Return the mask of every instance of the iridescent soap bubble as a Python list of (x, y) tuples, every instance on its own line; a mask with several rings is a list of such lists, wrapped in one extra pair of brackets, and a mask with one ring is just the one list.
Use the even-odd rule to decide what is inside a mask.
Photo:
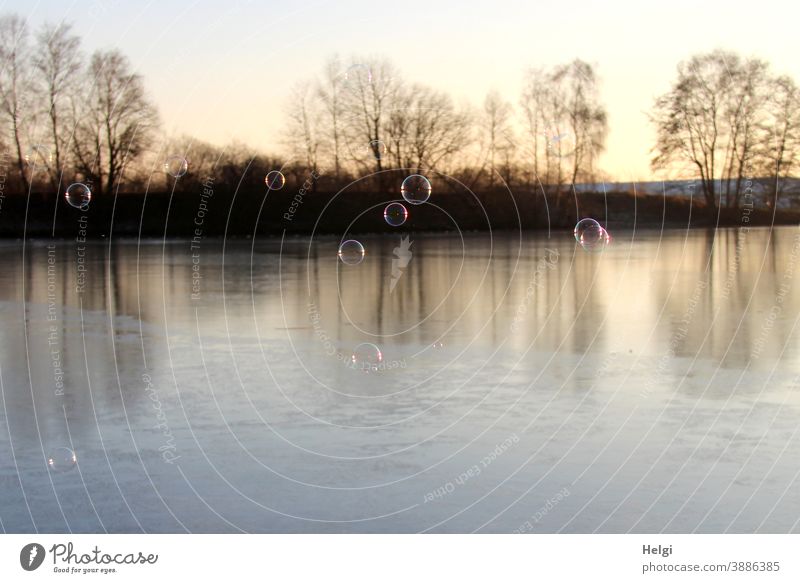
[(383, 355), (380, 349), (375, 344), (369, 343), (361, 343), (354, 349), (349, 362), (349, 366), (354, 369), (366, 372), (376, 371), (380, 369), (383, 361)]
[(368, 145), (368, 152), (377, 160), (381, 160), (386, 153), (387, 148), (384, 142), (380, 140), (372, 140)]
[(70, 470), (76, 466), (77, 462), (77, 457), (73, 450), (66, 447), (55, 447), (47, 453), (46, 462), (49, 470), (54, 473), (62, 473)]
[(384, 220), (391, 226), (396, 227), (405, 223), (408, 217), (408, 211), (403, 204), (394, 202), (386, 206), (384, 210)]
[(171, 156), (165, 160), (164, 169), (166, 173), (174, 178), (179, 178), (185, 175), (188, 170), (188, 162), (185, 157), (177, 156)]
[(543, 133), (548, 151), (557, 156), (562, 157), (571, 155), (575, 149), (575, 142), (573, 134), (566, 124), (562, 124), (551, 122), (545, 129)]
[(357, 265), (363, 261), (365, 254), (365, 250), (363, 246), (360, 242), (351, 239), (343, 242), (339, 247), (338, 254), (339, 259), (344, 263), (348, 265)]
[(86, 210), (91, 200), (92, 194), (90, 188), (86, 185), (82, 183), (74, 183), (68, 186), (64, 194), (65, 201), (71, 206), (82, 210)]
[(432, 188), (431, 184), (427, 178), (418, 174), (414, 174), (406, 177), (401, 186), (401, 195), (408, 203), (416, 205), (425, 203), (430, 197)]
[(24, 157), (26, 164), (34, 168), (39, 167), (47, 167), (52, 163), (53, 159), (52, 153), (50, 151), (46, 146), (40, 145), (34, 145), (29, 148)]
[(268, 173), (265, 178), (265, 183), (270, 190), (280, 190), (285, 184), (285, 177), (280, 171), (274, 170)]
[(344, 77), (345, 84), (347, 88), (353, 90), (372, 83), (372, 73), (370, 68), (366, 64), (352, 64), (345, 72)]
[(574, 234), (576, 241), (580, 244), (582, 248), (588, 251), (601, 251), (610, 243), (610, 236), (606, 230), (601, 226), (599, 222), (591, 218), (584, 218), (577, 223), (574, 229)]

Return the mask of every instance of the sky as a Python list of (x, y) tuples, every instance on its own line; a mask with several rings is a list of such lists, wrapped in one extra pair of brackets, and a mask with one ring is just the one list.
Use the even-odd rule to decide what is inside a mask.
[(495, 90), (516, 106), (528, 67), (551, 66), (580, 58), (595, 65), (601, 80), (601, 96), (609, 115), (609, 136), (599, 166), (618, 180), (647, 180), (653, 177), (648, 163), (655, 136), (647, 117), (655, 98), (669, 89), (679, 62), (695, 53), (723, 48), (770, 61), (774, 71), (800, 79), (800, 5), (794, 1), (726, 2), (702, 0), (663, 2), (622, 0), (519, 1), (417, 0), (389, 2), (301, 0), (290, 2), (243, 0), (212, 1), (18, 0), (3, 3), (0, 12), (15, 12), (28, 19), (33, 28), (44, 22), (71, 22), (86, 51), (119, 47), (144, 79), (148, 92), (160, 111), (164, 131), (171, 135), (188, 134), (219, 145), (235, 140), (272, 152), (282, 151), (281, 134), (287, 101), (294, 83), (315, 77), (332, 54), (386, 57), (397, 66), (406, 82), (424, 84), (447, 92), (457, 101), (480, 106), (487, 92)]

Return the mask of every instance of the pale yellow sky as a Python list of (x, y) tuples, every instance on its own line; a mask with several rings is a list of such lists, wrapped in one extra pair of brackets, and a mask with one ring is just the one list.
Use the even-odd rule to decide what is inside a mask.
[(449, 92), (455, 100), (480, 105), (486, 93), (495, 88), (516, 106), (525, 70), (531, 66), (551, 65), (581, 58), (596, 65), (602, 81), (601, 92), (609, 113), (610, 133), (600, 167), (620, 179), (650, 179), (649, 152), (654, 136), (646, 117), (655, 97), (669, 88), (678, 62), (692, 54), (720, 47), (767, 59), (777, 72), (789, 74), (800, 82), (800, 9), (795, 2), (762, 1), (757, 3), (693, 1), (656, 2), (614, 1), (528, 2), (505, 0), (479, 2), (416, 0), (405, 2), (327, 1), (263, 2), (242, 0), (182, 2), (172, 0), (148, 3), (94, 0), (72, 2), (16, 0), (5, 4), (2, 11), (14, 11), (29, 18), (34, 27), (43, 20), (73, 22), (87, 49), (118, 47), (130, 57), (159, 107), (165, 130), (175, 134), (187, 133), (207, 141), (223, 143), (236, 139), (275, 153), (280, 150), (280, 131), (290, 87), (297, 81), (315, 76), (332, 53), (384, 56), (394, 62), (408, 82), (419, 82)]

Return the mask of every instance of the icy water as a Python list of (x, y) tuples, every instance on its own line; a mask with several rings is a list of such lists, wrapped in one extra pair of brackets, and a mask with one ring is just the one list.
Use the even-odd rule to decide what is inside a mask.
[(337, 260), (338, 240), (287, 240), (172, 242), (111, 241), (84, 246), (75, 241), (3, 242), (0, 278), (0, 525), (5, 532), (784, 532), (800, 530), (800, 353), (798, 349), (800, 230), (784, 228), (773, 230), (616, 232), (605, 253), (585, 253), (568, 233), (545, 235), (413, 235), (405, 246), (398, 237), (363, 237), (366, 256), (358, 266)]

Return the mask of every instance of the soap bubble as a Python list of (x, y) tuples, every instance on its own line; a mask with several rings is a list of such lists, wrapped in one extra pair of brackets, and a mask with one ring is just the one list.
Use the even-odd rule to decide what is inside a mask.
[(372, 73), (370, 68), (364, 64), (353, 64), (345, 71), (344, 78), (345, 87), (351, 91), (356, 91), (360, 88), (372, 83)]
[(185, 157), (177, 156), (172, 156), (167, 158), (164, 164), (164, 169), (166, 173), (174, 178), (179, 178), (185, 175), (188, 170), (188, 162)]
[(414, 174), (405, 178), (401, 186), (401, 192), (402, 196), (408, 203), (416, 205), (422, 204), (428, 200), (430, 196), (432, 188), (428, 179), (420, 174)]
[(367, 372), (375, 371), (379, 370), (383, 361), (383, 355), (381, 351), (375, 344), (369, 343), (362, 343), (354, 349), (348, 364), (351, 368)]
[(389, 203), (384, 210), (384, 220), (391, 226), (396, 227), (404, 224), (408, 217), (408, 209), (400, 203)]
[(380, 140), (373, 140), (369, 142), (367, 149), (369, 153), (377, 160), (380, 160), (386, 154), (387, 148), (384, 142)]
[(88, 206), (92, 196), (90, 188), (86, 185), (82, 183), (74, 183), (67, 187), (64, 196), (66, 201), (70, 206), (84, 210), (88, 209)]
[(54, 473), (62, 473), (70, 470), (76, 466), (77, 462), (76, 454), (70, 449), (66, 447), (55, 447), (47, 454), (46, 461), (49, 470)]
[(543, 133), (545, 138), (548, 151), (557, 156), (562, 157), (569, 156), (575, 151), (575, 142), (573, 134), (566, 124), (562, 123), (551, 122), (545, 129)]
[(347, 265), (357, 265), (363, 261), (365, 254), (365, 250), (362, 244), (355, 240), (345, 240), (340, 246), (338, 252), (338, 256), (341, 261)]
[(591, 251), (602, 251), (610, 242), (610, 236), (606, 230), (601, 226), (599, 222), (591, 218), (584, 218), (577, 223), (574, 229), (574, 235), (576, 240), (584, 250)]
[(274, 170), (268, 173), (265, 179), (265, 183), (270, 190), (280, 190), (285, 184), (285, 177), (280, 171)]

